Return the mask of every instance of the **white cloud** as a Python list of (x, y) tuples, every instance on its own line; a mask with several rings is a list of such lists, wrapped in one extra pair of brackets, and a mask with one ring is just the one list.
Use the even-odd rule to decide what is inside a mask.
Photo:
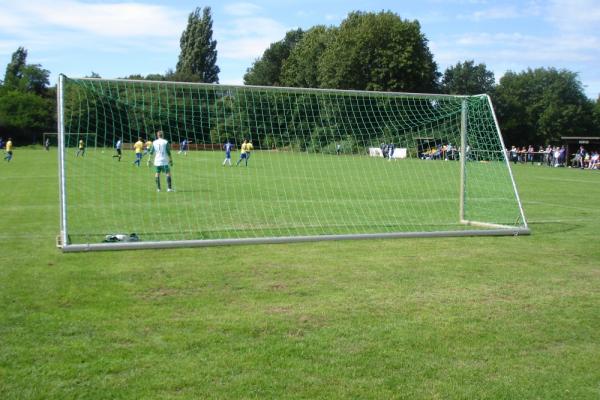
[(471, 15), (467, 16), (467, 18), (477, 21), (485, 20), (500, 19), (511, 19), (519, 17), (520, 15), (516, 8), (512, 6), (506, 7), (496, 7), (478, 11), (473, 12)]
[(167, 37), (180, 34), (185, 25), (185, 14), (163, 6), (150, 5), (132, 2), (114, 3), (86, 3), (75, 0), (57, 0), (50, 2), (39, 0), (30, 0), (25, 2), (1, 1), (4, 16), (0, 18), (1, 25), (11, 33), (20, 33), (26, 35), (27, 31), (44, 29), (67, 30), (74, 34), (89, 34), (101, 37), (125, 38), (154, 37)]
[[(214, 31), (214, 37), (217, 41), (218, 45), (218, 59), (247, 60), (248, 67), (253, 60), (261, 56), (271, 43), (278, 41), (284, 38), (285, 34), (289, 29), (277, 21), (260, 15), (261, 9), (258, 7), (239, 7), (240, 4), (250, 5), (247, 3), (237, 3), (225, 6), (225, 11), (233, 16), (224, 20), (227, 22), (216, 25)], [(242, 8), (245, 13), (238, 13)], [(233, 15), (231, 8), (235, 8)]]
[[(7, 56), (11, 55), (21, 44), (20, 42), (12, 40), (0, 40), (0, 56)], [(9, 59), (8, 57), (6, 58)]]
[(597, 28), (600, 24), (600, 6), (597, 0), (553, 0), (548, 8), (548, 20), (560, 29), (567, 31), (577, 31), (588, 30), (592, 32), (597, 32)]
[(262, 8), (252, 3), (240, 2), (236, 3), (228, 4), (224, 6), (224, 10), (226, 14), (234, 16), (249, 16), (257, 14)]
[[(531, 1), (521, 3), (517, 5), (498, 5), (473, 11), (467, 14), (462, 14), (458, 15), (458, 19), (464, 19), (477, 22), (492, 20), (510, 20), (529, 17), (539, 17), (543, 12), (544, 7), (541, 5), (539, 0), (529, 0)], [(482, 5), (487, 3), (478, 3)]]
[(449, 64), (468, 59), (479, 59), (488, 62), (505, 62), (505, 60), (512, 60), (521, 65), (555, 64), (557, 60), (573, 63), (582, 63), (594, 61), (600, 48), (600, 41), (596, 38), (584, 35), (542, 37), (517, 33), (500, 33), (494, 34), (479, 33), (471, 34), (456, 35), (442, 42), (435, 42), (433, 49), (437, 59), (443, 64)]
[(600, 52), (600, 40), (596, 37), (580, 34), (561, 35), (557, 34), (549, 37), (529, 35), (518, 33), (479, 33), (475, 34), (454, 35), (439, 41), (432, 41), (430, 45), (441, 72), (450, 66), (462, 61), (473, 60), (477, 63), (483, 62), (489, 70), (493, 71), (497, 81), (509, 70), (516, 72), (520, 72), (530, 68), (547, 67), (564, 68), (579, 73), (587, 95), (592, 98), (597, 98), (599, 91), (599, 87), (595, 72)]

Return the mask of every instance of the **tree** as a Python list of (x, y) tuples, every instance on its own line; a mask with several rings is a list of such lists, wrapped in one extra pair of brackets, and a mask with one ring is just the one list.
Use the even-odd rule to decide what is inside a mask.
[(181, 51), (177, 65), (175, 74), (178, 80), (211, 83), (218, 83), (218, 75), (220, 70), (216, 63), (217, 59), (216, 40), (212, 40), (212, 26), (211, 7), (205, 7), (202, 11), (199, 7), (189, 15), (187, 27), (182, 34), (180, 41), (180, 45)]
[(281, 86), (281, 74), (283, 65), (293, 49), (301, 39), (304, 33), (301, 28), (287, 32), (283, 40), (271, 44), (264, 52), (261, 58), (254, 61), (253, 65), (249, 68), (244, 76), (244, 83), (248, 85)]
[(56, 127), (55, 120), (55, 103), (53, 99), (45, 98), (31, 92), (24, 92), (16, 90), (12, 90), (4, 93), (0, 93), (1, 98), (0, 105), (0, 133), (5, 136), (10, 136), (16, 139), (16, 143), (29, 143), (34, 142), (38, 139), (38, 135), (45, 131), (55, 131)]
[(27, 64), (27, 50), (20, 46), (13, 54), (10, 62), (7, 66), (3, 85), (6, 90), (18, 90), (28, 92), (33, 92), (40, 95), (44, 94), (49, 83), (49, 71), (44, 69), (38, 64)]
[(310, 87), (315, 88), (320, 87), (320, 81), (318, 71), (318, 66), (321, 56), (327, 47), (334, 39), (336, 28), (330, 28), (320, 25), (318, 25), (305, 32), (299, 42), (292, 48), (288, 58), (284, 62), (281, 71), (280, 81), (283, 86), (300, 87)]
[(4, 87), (7, 88), (15, 89), (19, 87), (19, 82), (23, 76), (23, 71), (26, 65), (27, 54), (27, 50), (23, 47), (19, 47), (12, 55), (11, 62), (7, 65), (5, 74), (4, 83)]
[(54, 90), (48, 90), (49, 78), (49, 71), (44, 69), (38, 64), (27, 64), (27, 50), (20, 46), (12, 55), (11, 62), (7, 65), (4, 82), (0, 89), (0, 135), (11, 136), (21, 143), (29, 143), (36, 140), (37, 135), (45, 131), (55, 131), (55, 104)]
[(487, 70), (486, 65), (482, 63), (475, 65), (473, 59), (447, 68), (442, 77), (441, 88), (444, 93), (450, 94), (471, 95), (489, 93), (493, 91), (495, 84), (494, 73)]
[(594, 129), (593, 114), (593, 104), (585, 95), (581, 84), (576, 73), (565, 70), (539, 68), (534, 70), (530, 69), (520, 73), (508, 72), (502, 77), (493, 97), (499, 121), (502, 128), (505, 141), (507, 145), (522, 145), (533, 144), (560, 143), (561, 136), (583, 136), (592, 134)]
[(595, 102), (593, 107), (594, 109), (594, 126), (595, 136), (600, 136), (600, 95), (599, 95)]
[(342, 23), (333, 41), (325, 50), (319, 62), (319, 76), (322, 87), (346, 89), (424, 92), (436, 91), (439, 77), (437, 66), (427, 45), (428, 39), (421, 33), (419, 21), (402, 20), (398, 15), (388, 11), (377, 13), (351, 12)]

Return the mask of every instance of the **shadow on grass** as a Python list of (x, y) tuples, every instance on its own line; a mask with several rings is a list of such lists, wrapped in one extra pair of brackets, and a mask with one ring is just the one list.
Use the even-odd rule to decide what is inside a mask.
[(576, 232), (582, 230), (587, 225), (583, 224), (579, 224), (564, 222), (559, 222), (549, 221), (547, 222), (541, 221), (537, 222), (530, 222), (529, 225), (534, 235), (548, 235), (557, 233)]

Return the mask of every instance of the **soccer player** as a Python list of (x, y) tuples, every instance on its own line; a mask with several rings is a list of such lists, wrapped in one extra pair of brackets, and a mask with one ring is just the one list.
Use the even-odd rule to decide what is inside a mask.
[(180, 144), (180, 149), (178, 153), (179, 154), (187, 155), (188, 145), (188, 141), (187, 139), (183, 139)]
[(172, 182), (170, 168), (173, 164), (169, 142), (163, 138), (163, 131), (158, 131), (156, 135), (157, 139), (153, 143), (151, 152), (154, 156), (154, 165), (156, 168), (155, 178), (158, 192), (161, 192), (160, 175), (161, 172), (165, 172), (168, 189), (167, 191), (170, 192), (174, 191), (172, 188)]
[(50, 139), (48, 138), (47, 137), (44, 143), (44, 147), (46, 151), (49, 151), (50, 145)]
[(248, 139), (244, 139), (243, 143), (241, 147), (240, 159), (237, 161), (236, 166), (240, 166), (239, 165), (242, 160), (245, 160), (245, 165), (247, 168), (248, 164), (248, 161), (250, 157), (250, 154), (253, 149), (253, 145), (252, 144)]
[(138, 142), (135, 142), (133, 146), (134, 148), (136, 158), (133, 164), (137, 164), (138, 168), (140, 165), (140, 163), (142, 159), (143, 153), (144, 142), (143, 142), (141, 137), (139, 137), (137, 141)]
[(79, 142), (78, 146), (78, 150), (76, 154), (76, 158), (77, 157), (81, 154), (82, 158), (84, 156), (85, 152), (85, 142), (81, 139)]
[[(145, 148), (142, 157), (146, 155), (151, 153), (151, 151), (153, 143), (149, 138), (145, 143)], [(148, 158), (147, 165), (150, 166), (151, 161), (151, 157), (149, 156)]]
[(12, 138), (9, 137), (5, 145), (5, 148), (6, 154), (4, 158), (7, 162), (10, 162), (11, 161), (13, 156), (13, 152), (12, 148), (13, 148)]
[(117, 157), (119, 162), (120, 160), (121, 162), (122, 153), (122, 149), (121, 151), (122, 146), (122, 142), (119, 138), (115, 146), (116, 152), (116, 154), (112, 156), (113, 158)]
[(225, 151), (225, 159), (222, 164), (224, 167), (227, 162), (231, 168), (232, 165), (231, 162), (231, 151), (233, 147), (233, 145), (229, 142), (231, 141), (226, 141), (228, 142), (224, 144), (223, 148)]

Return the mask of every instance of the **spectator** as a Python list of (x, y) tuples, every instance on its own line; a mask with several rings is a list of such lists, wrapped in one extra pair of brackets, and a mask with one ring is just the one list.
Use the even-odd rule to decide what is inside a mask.
[(527, 162), (530, 162), (533, 166), (534, 160), (534, 153), (535, 151), (533, 146), (531, 145), (529, 145), (527, 151)]
[(560, 165), (560, 149), (556, 146), (554, 146), (553, 151), (553, 166), (555, 167), (559, 167)]
[(544, 162), (547, 166), (551, 166), (552, 164), (552, 158), (553, 158), (552, 154), (553, 154), (552, 148), (549, 144), (546, 148), (544, 156)]
[(585, 168), (584, 167), (584, 161), (586, 154), (585, 148), (582, 145), (578, 150), (575, 155), (575, 167), (579, 167), (581, 169)]
[(518, 161), (518, 149), (514, 146), (512, 146), (510, 152), (510, 159), (515, 165)]
[(591, 156), (590, 158), (589, 167), (587, 167), (591, 170), (597, 170), (600, 166), (600, 154), (596, 151), (594, 151)]

